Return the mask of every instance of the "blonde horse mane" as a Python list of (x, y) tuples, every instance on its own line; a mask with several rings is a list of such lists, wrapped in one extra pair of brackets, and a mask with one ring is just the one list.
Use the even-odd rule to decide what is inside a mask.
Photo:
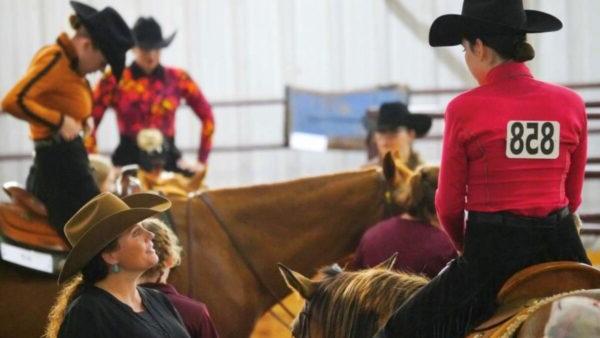
[[(284, 273), (283, 269), (287, 268), (280, 266), (281, 271), (289, 286), (299, 292), (307, 301), (303, 311), (305, 317), (309, 319), (308, 324), (302, 322), (302, 318), (297, 318), (293, 325), (298, 338), (307, 337), (309, 331), (312, 337), (345, 338), (355, 338), (372, 337), (400, 305), (427, 283), (428, 279), (422, 276), (394, 271), (390, 270), (396, 256), (374, 268), (359, 271), (349, 272), (328, 268), (320, 271), (325, 277), (318, 281), (312, 281), (288, 269), (293, 275)], [(296, 279), (295, 283), (290, 277)]]

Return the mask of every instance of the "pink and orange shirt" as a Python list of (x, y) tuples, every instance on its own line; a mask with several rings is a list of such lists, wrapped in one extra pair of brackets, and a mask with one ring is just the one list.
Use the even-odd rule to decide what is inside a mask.
[(440, 221), (458, 249), (462, 250), (464, 229), (464, 211), (494, 212), (503, 211), (530, 217), (543, 217), (560, 208), (567, 206), (574, 213), (581, 203), (581, 197), (587, 154), (587, 118), (584, 102), (576, 93), (568, 89), (535, 80), (524, 63), (507, 62), (494, 68), (487, 74), (486, 83), (457, 97), (450, 102), (445, 113), (445, 127), (440, 175), (436, 197), (436, 207)]
[[(206, 163), (211, 149), (211, 143), (214, 130), (214, 119), (212, 109), (201, 90), (186, 72), (180, 69), (160, 66), (151, 74), (146, 74), (134, 63), (124, 70), (121, 81), (117, 83), (114, 77), (107, 73), (95, 88), (93, 93), (94, 103), (92, 114), (96, 127), (100, 123), (107, 108), (111, 107), (116, 111), (119, 133), (123, 136), (134, 138), (140, 130), (146, 128), (156, 128), (162, 131), (165, 136), (171, 138), (175, 137), (175, 113), (180, 104), (182, 97), (202, 122), (202, 127), (198, 159), (201, 163)], [(91, 148), (96, 144), (93, 138)]]

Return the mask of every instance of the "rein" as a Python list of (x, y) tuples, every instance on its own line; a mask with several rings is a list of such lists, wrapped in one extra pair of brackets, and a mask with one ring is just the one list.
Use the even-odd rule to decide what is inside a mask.
[[(205, 191), (188, 198), (186, 206), (186, 215), (189, 257), (192, 257), (194, 251), (193, 242), (193, 233), (191, 205), (194, 196), (199, 196), (202, 201), (211, 213), (228, 238), (235, 251), (259, 284), (284, 311), (292, 319), (296, 317), (289, 308), (279, 300), (275, 293), (267, 284), (260, 275), (252, 263), (244, 253), (242, 249), (234, 238), (224, 219), (213, 203), (207, 191)], [(379, 187), (378, 191), (382, 191), (384, 203), (384, 216), (387, 217), (394, 214), (395, 206), (393, 199), (394, 186), (386, 180), (384, 175), (380, 172), (378, 176)], [(193, 284), (191, 279), (194, 274), (194, 266), (190, 260), (188, 260), (188, 273), (189, 295), (193, 294)], [(268, 312), (282, 325), (289, 329), (289, 324), (278, 315), (271, 310)]]
[[(222, 229), (226, 234), (232, 245), (239, 256), (262, 288), (267, 291), (274, 301), (293, 319), (295, 316), (290, 309), (281, 302), (272, 290), (261, 277), (258, 272), (233, 237), (222, 216), (214, 206), (212, 201), (206, 192), (202, 192), (199, 196), (217, 221)], [(279, 316), (272, 311), (270, 311), (271, 315), (280, 323), (289, 329), (289, 325)], [(191, 212), (189, 207), (191, 199), (191, 197), (188, 202), (188, 228), (191, 229), (189, 225), (191, 220), (190, 217)], [(190, 236), (192, 230), (188, 230)], [(191, 236), (190, 241), (191, 243)]]

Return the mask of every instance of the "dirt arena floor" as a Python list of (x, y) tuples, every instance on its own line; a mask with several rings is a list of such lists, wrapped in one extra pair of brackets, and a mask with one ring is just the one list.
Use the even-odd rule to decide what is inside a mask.
[[(288, 324), (285, 326), (277, 320), (268, 312), (259, 320), (250, 338), (292, 338), (290, 330), (292, 319), (280, 306), (276, 305), (271, 310)], [(298, 294), (292, 294), (283, 300), (283, 304), (295, 314), (295, 315), (301, 311), (304, 302)]]

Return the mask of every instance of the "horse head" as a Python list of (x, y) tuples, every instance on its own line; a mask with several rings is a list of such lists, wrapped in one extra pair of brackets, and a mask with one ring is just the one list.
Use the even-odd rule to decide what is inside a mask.
[(279, 263), (279, 270), (287, 285), (301, 295), (306, 301), (304, 308), (292, 323), (292, 333), (295, 338), (350, 338), (369, 337), (373, 336), (392, 314), (395, 309), (404, 302), (415, 292), (428, 282), (426, 278), (419, 276), (391, 271), (396, 258), (396, 254), (372, 269), (353, 272), (347, 272), (334, 265), (321, 270), (319, 274), (313, 281)]
[(403, 211), (402, 201), (408, 190), (408, 183), (414, 172), (396, 156), (389, 151), (383, 158), (382, 165), (383, 174), (387, 184), (385, 195), (386, 206), (385, 215), (388, 216), (399, 214)]

